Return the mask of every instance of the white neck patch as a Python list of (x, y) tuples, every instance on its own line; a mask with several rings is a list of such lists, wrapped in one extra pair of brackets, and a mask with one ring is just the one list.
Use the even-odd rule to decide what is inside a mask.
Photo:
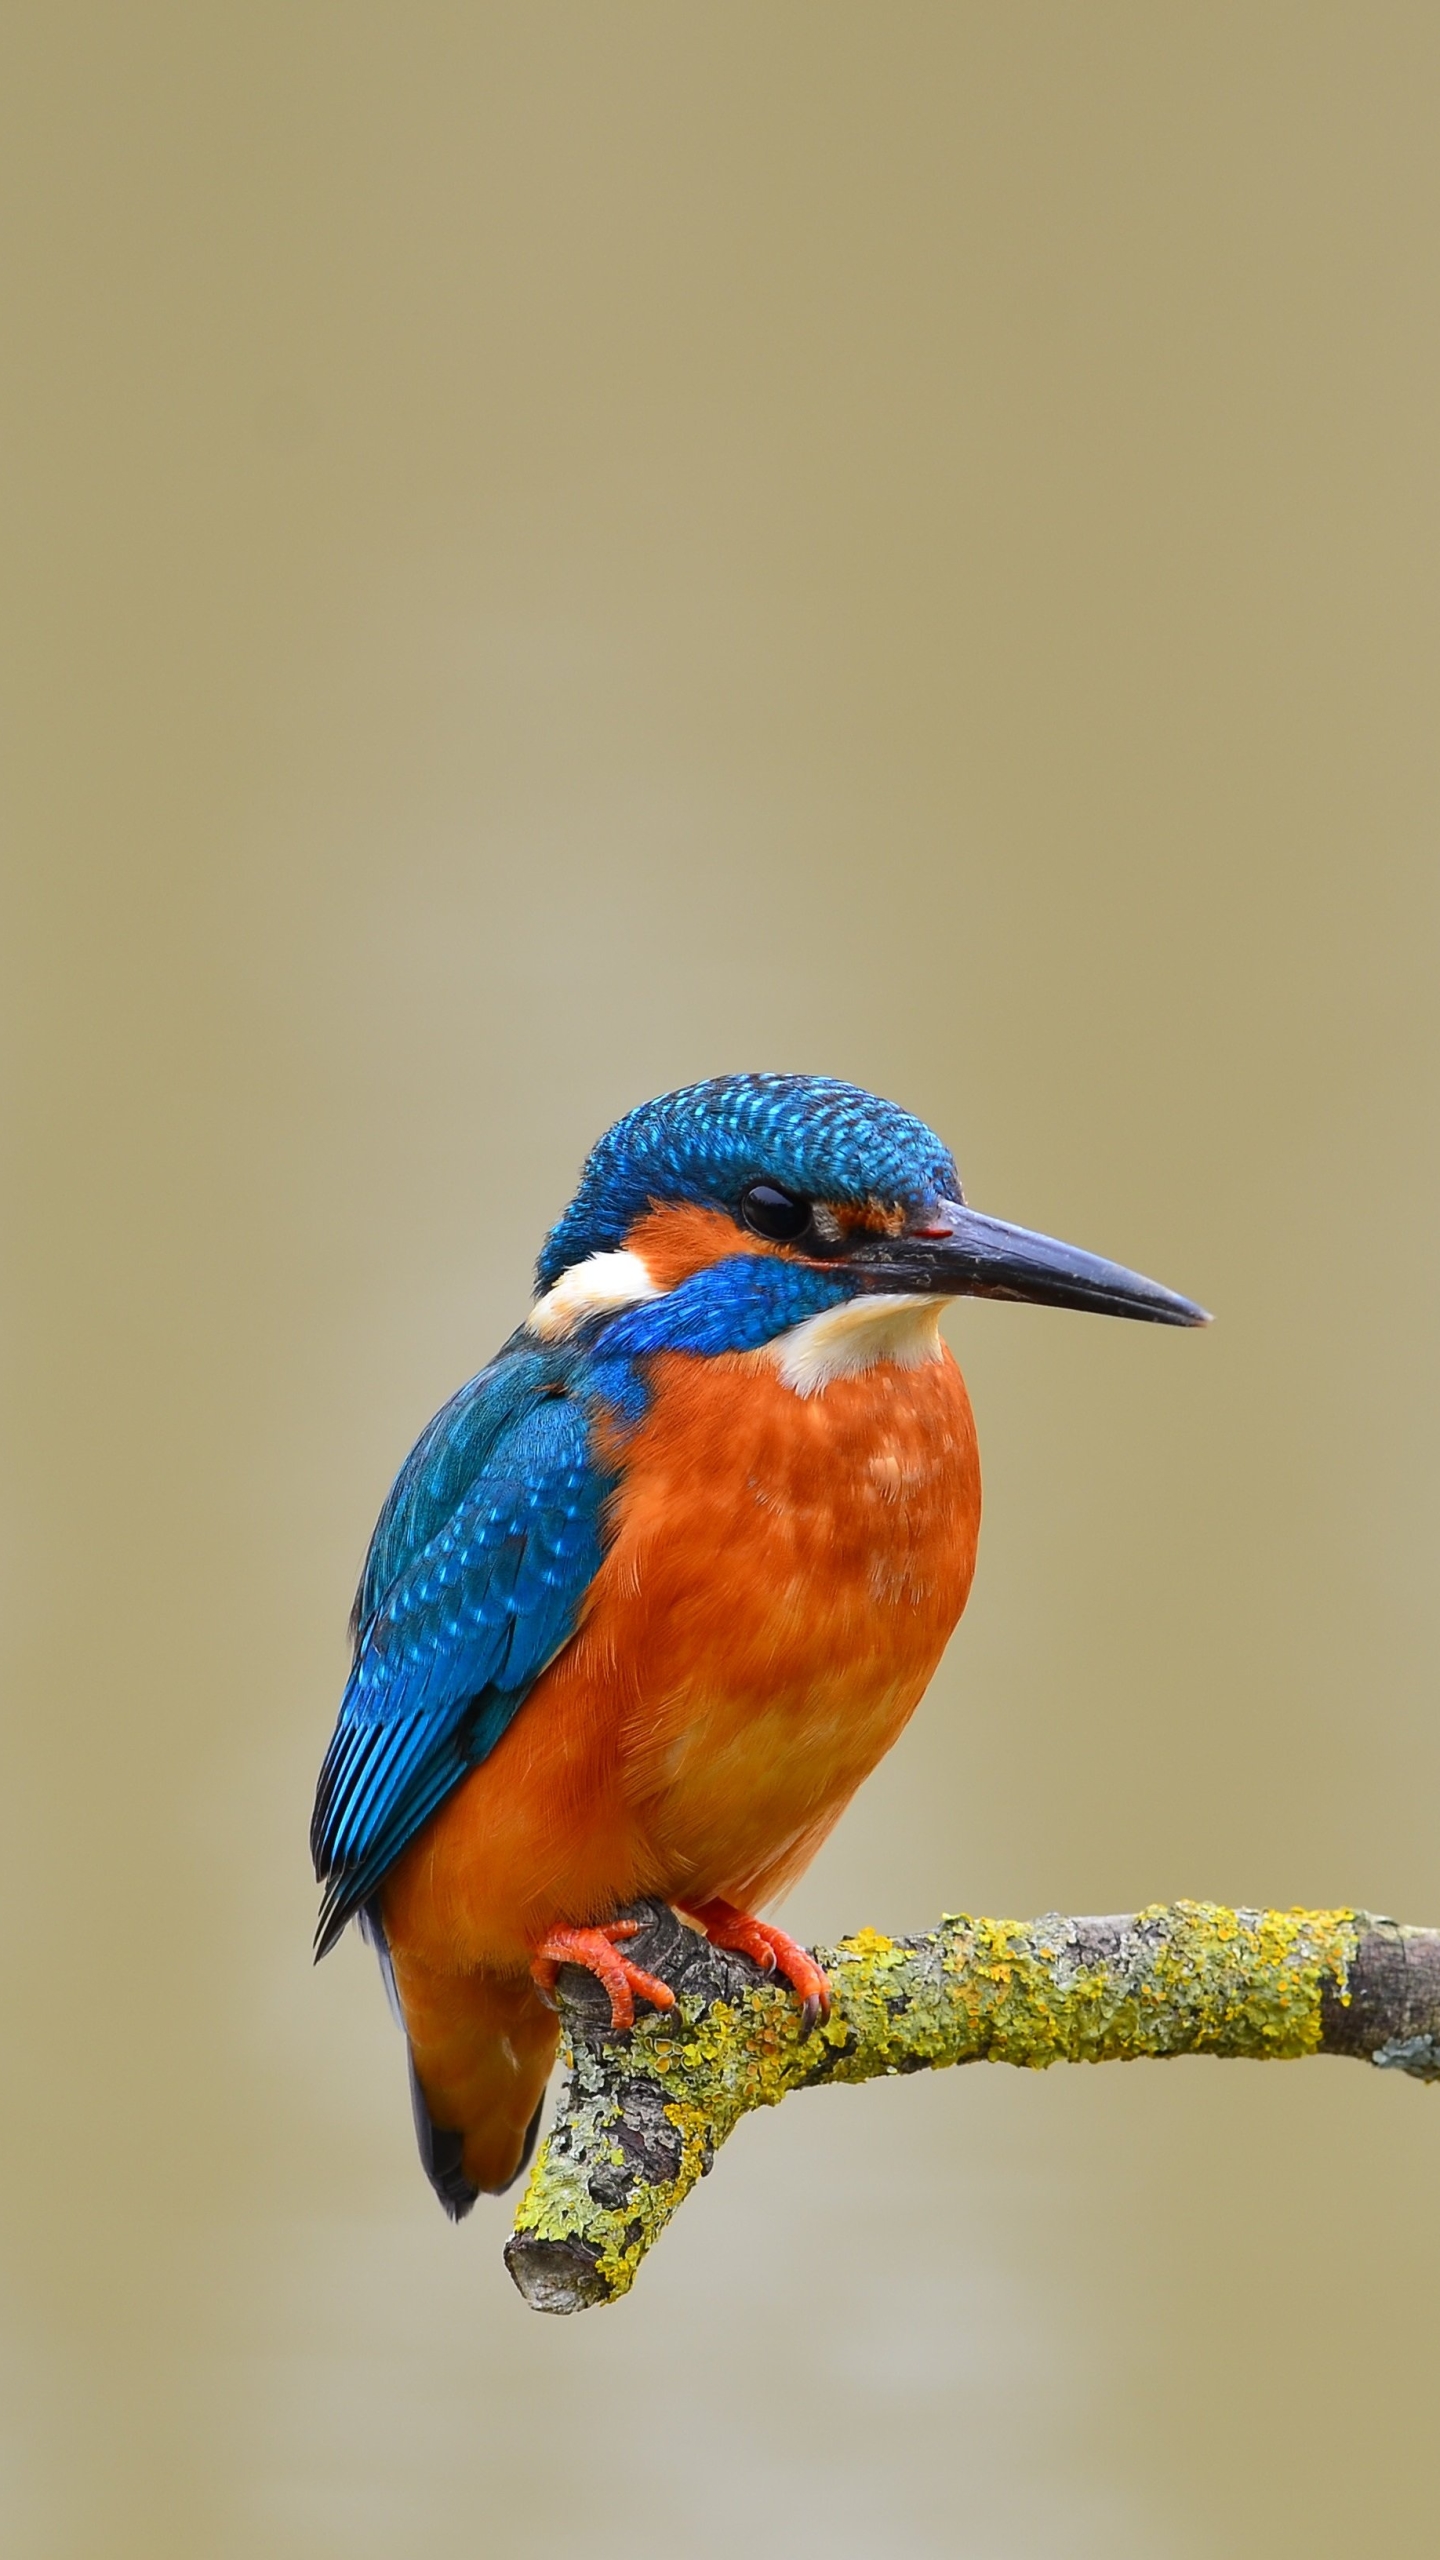
[(567, 1338), (585, 1319), (663, 1294), (638, 1252), (625, 1249), (596, 1253), (567, 1269), (531, 1310), (526, 1328), (546, 1342)]
[(943, 1296), (900, 1294), (860, 1296), (816, 1315), (787, 1330), (768, 1346), (768, 1353), (785, 1384), (802, 1397), (819, 1393), (834, 1379), (860, 1374), (882, 1361), (913, 1369), (943, 1356), (944, 1348), (939, 1332), (940, 1317), (949, 1300)]

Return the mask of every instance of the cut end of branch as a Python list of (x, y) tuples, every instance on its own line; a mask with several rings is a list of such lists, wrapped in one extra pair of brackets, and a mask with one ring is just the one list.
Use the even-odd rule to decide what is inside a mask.
[(580, 2240), (548, 2240), (518, 2231), (508, 2240), (504, 2253), (505, 2263), (514, 2283), (532, 2310), (561, 2315), (601, 2305), (613, 2299), (611, 2288), (598, 2268), (598, 2251)]

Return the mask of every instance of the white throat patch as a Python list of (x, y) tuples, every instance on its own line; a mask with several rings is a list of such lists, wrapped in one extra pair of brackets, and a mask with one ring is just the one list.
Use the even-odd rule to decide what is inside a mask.
[(862, 1296), (808, 1318), (779, 1336), (767, 1349), (784, 1383), (802, 1397), (821, 1392), (833, 1379), (857, 1375), (884, 1361), (913, 1369), (944, 1356), (938, 1321), (949, 1300), (943, 1296), (904, 1294)]
[(596, 1253), (567, 1269), (531, 1310), (526, 1328), (546, 1342), (567, 1338), (585, 1319), (664, 1294), (652, 1277), (641, 1256), (630, 1249)]

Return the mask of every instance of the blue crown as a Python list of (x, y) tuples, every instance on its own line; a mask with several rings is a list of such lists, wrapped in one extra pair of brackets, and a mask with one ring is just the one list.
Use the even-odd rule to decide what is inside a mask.
[(587, 1158), (574, 1200), (545, 1241), (537, 1267), (538, 1286), (547, 1289), (564, 1270), (594, 1252), (621, 1248), (634, 1222), (653, 1204), (684, 1201), (733, 1209), (750, 1183), (767, 1179), (806, 1197), (854, 1206), (874, 1202), (916, 1208), (936, 1196), (962, 1197), (953, 1155), (921, 1120), (861, 1088), (831, 1078), (770, 1074), (713, 1077), (637, 1107), (603, 1135)]

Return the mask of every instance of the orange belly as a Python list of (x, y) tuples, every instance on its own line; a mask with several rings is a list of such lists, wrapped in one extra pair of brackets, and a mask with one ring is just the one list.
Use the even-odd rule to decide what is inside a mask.
[(905, 1726), (969, 1595), (981, 1498), (973, 1421), (962, 1377), (949, 1352), (917, 1369), (885, 1363), (800, 1398), (762, 1355), (658, 1358), (647, 1419), (625, 1445), (610, 1546), (577, 1634), (538, 1684), (493, 1754), (464, 1781), (390, 1873), (382, 1899), (396, 1957), (437, 1973), (521, 1971), (547, 1928), (599, 1919), (647, 1893), (690, 1907), (718, 1897), (752, 1910), (797, 1877), (857, 1787)]

